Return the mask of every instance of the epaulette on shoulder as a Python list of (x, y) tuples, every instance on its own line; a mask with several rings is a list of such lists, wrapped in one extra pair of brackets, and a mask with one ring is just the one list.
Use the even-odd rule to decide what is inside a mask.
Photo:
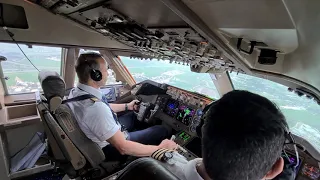
[(97, 98), (90, 98), (92, 101), (97, 102), (100, 100)]

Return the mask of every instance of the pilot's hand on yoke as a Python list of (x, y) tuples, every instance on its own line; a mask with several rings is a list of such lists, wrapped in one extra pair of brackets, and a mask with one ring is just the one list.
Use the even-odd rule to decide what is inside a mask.
[(134, 111), (138, 110), (138, 104), (141, 102), (137, 100), (134, 100), (129, 103), (128, 104), (128, 110), (136, 110)]

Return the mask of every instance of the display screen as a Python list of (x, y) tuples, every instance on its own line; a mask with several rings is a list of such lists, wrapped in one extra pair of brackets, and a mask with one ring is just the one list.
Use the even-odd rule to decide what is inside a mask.
[(302, 170), (302, 174), (313, 180), (318, 180), (320, 177), (320, 170), (317, 168), (313, 166), (306, 164), (305, 164)]
[(180, 105), (178, 108), (178, 113), (176, 117), (176, 121), (177, 120), (188, 126), (189, 126), (193, 116), (194, 116), (195, 112), (195, 110), (188, 107), (184, 105)]
[(183, 131), (178, 135), (178, 136), (185, 141), (188, 141), (189, 140), (191, 136)]
[(199, 157), (202, 157), (202, 143), (200, 138), (197, 137), (193, 139), (184, 147), (193, 153), (195, 155)]
[(166, 106), (164, 110), (165, 113), (174, 118), (176, 115), (178, 111), (178, 107), (179, 105), (178, 101), (171, 99), (169, 99)]

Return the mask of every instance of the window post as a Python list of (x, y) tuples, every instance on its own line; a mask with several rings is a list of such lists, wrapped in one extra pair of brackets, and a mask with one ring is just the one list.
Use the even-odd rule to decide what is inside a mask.
[(0, 56), (0, 76), (2, 87), (3, 87), (4, 95), (8, 95), (8, 90), (6, 85), (5, 78), (2, 67), (2, 61), (6, 61), (6, 58), (2, 56)]
[(130, 73), (126, 68), (120, 59), (111, 52), (107, 50), (100, 50), (99, 52), (104, 56), (107, 62), (111, 67), (116, 74), (116, 79), (118, 80), (122, 80), (120, 81), (125, 82), (131, 87), (136, 84), (135, 80), (133, 78)]
[(229, 74), (226, 70), (226, 72), (214, 74), (210, 74), (210, 76), (219, 93), (220, 97), (221, 97), (225, 94), (233, 90), (235, 90), (234, 89), (233, 85), (229, 76)]
[(76, 60), (78, 57), (79, 53), (79, 49), (77, 48), (69, 48), (64, 50), (63, 54), (65, 54), (63, 57), (63, 67), (61, 75), (65, 81), (67, 90), (68, 89), (74, 87), (75, 75), (75, 64)]

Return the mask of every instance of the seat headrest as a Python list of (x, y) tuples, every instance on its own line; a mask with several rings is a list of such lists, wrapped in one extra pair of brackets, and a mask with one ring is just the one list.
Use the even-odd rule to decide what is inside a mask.
[(46, 98), (49, 104), (49, 108), (53, 113), (56, 109), (61, 103), (64, 97), (66, 88), (64, 80), (60, 77), (58, 73), (53, 71), (40, 71), (38, 76), (41, 86), (43, 90), (44, 95)]

